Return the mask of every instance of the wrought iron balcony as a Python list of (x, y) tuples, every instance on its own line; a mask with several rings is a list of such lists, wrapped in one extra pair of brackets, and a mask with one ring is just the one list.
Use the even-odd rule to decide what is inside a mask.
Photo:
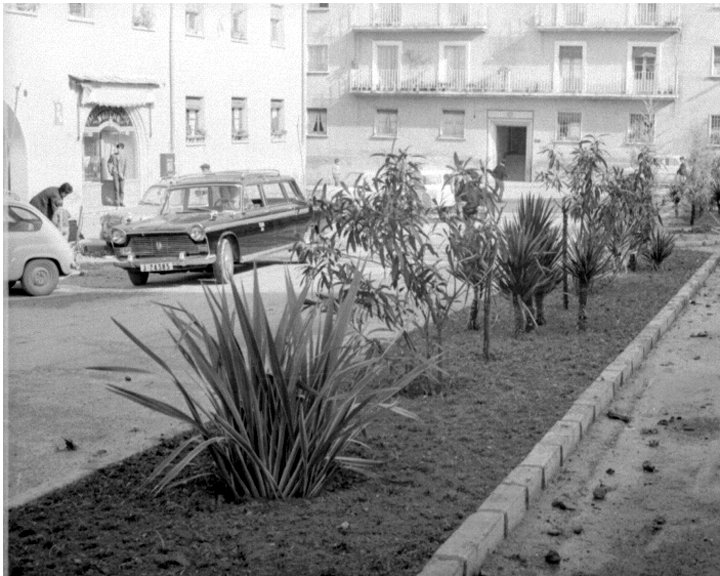
[(443, 30), (468, 30), (483, 31), (487, 28), (486, 6), (481, 4), (460, 3), (444, 4), (446, 3), (429, 4), (384, 3), (380, 4), (354, 4), (351, 19), (351, 27), (356, 30), (389, 31), (395, 31), (402, 29), (422, 31)]
[(578, 29), (593, 30), (641, 30), (678, 31), (680, 27), (680, 4), (652, 3), (609, 4), (562, 3), (554, 4), (539, 4), (538, 9), (536, 23), (540, 31), (574, 30)]
[(442, 73), (430, 69), (414, 70), (384, 70), (374, 71), (369, 67), (350, 70), (350, 92), (358, 94), (403, 94), (425, 96), (442, 95), (507, 96), (562, 97), (657, 99), (675, 99), (677, 95), (675, 72), (644, 73), (636, 78), (633, 72), (629, 75), (620, 67), (589, 67), (584, 74), (567, 77), (553, 72), (552, 66), (485, 66), (472, 72), (458, 71)]

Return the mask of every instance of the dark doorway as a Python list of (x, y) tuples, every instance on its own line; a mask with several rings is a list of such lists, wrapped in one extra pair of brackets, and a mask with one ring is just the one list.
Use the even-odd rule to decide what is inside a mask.
[(508, 176), (507, 181), (525, 181), (526, 154), (527, 130), (527, 126), (497, 126), (497, 159), (505, 159)]

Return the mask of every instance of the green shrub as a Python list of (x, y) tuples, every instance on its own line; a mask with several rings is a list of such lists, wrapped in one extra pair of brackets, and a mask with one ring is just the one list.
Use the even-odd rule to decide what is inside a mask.
[(186, 382), (124, 326), (115, 321), (122, 331), (170, 375), (186, 403), (187, 411), (128, 389), (111, 386), (113, 392), (189, 425), (195, 433), (157, 467), (145, 484), (159, 480), (155, 487), (156, 493), (177, 481), (184, 470), (204, 451), (210, 454), (215, 467), (202, 475), (214, 473), (224, 484), (230, 497), (279, 498), (317, 495), (342, 467), (365, 473), (378, 462), (348, 455), (348, 449), (354, 445), (364, 446), (357, 439), (384, 407), (406, 416), (413, 416), (390, 399), (426, 368), (420, 365), (387, 388), (378, 388), (382, 362), (357, 338), (348, 338), (348, 329), (361, 277), (356, 275), (343, 302), (334, 302), (332, 294), (323, 314), (317, 306), (303, 311), (308, 288), (296, 293), (287, 276), (287, 302), (274, 332), (269, 323), (256, 272), (251, 300), (232, 283), (232, 295), (204, 290), (213, 320), (209, 327), (183, 307), (162, 306), (177, 332), (173, 338), (206, 398), (196, 399)]
[(644, 247), (642, 253), (644, 257), (650, 261), (655, 270), (660, 269), (663, 263), (672, 253), (675, 247), (675, 235), (669, 232), (658, 230), (656, 229), (651, 235), (649, 241)]

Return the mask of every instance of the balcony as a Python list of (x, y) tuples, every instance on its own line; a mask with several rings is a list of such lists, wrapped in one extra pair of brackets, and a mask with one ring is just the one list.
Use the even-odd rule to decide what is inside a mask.
[(470, 31), (483, 32), (487, 27), (487, 12), (486, 5), (472, 4), (424, 4), (387, 3), (383, 4), (354, 4), (351, 19), (351, 28), (358, 31), (384, 31), (391, 32), (400, 30), (421, 31), (441, 30), (446, 31)]
[(357, 94), (382, 94), (428, 96), (502, 96), (549, 97), (578, 97), (600, 99), (677, 99), (676, 76), (674, 72), (656, 73), (642, 78), (628, 77), (625, 71), (619, 67), (589, 67), (583, 77), (562, 78), (553, 74), (553, 66), (485, 66), (471, 72), (451, 72), (440, 74), (434, 70), (382, 70), (374, 72), (369, 68), (352, 69), (350, 79), (350, 92)]
[(563, 4), (539, 4), (536, 20), (538, 31), (586, 30), (609, 31), (653, 31), (676, 32), (680, 30), (680, 6), (676, 4), (646, 3), (611, 4), (561, 3)]

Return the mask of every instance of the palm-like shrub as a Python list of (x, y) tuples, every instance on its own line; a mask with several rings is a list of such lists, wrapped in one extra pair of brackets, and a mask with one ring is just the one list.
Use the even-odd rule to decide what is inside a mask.
[(303, 311), (308, 288), (296, 293), (288, 276), (287, 281), (287, 302), (276, 330), (271, 330), (256, 273), (252, 301), (233, 284), (231, 296), (205, 291), (213, 322), (208, 326), (185, 308), (163, 306), (177, 333), (173, 338), (204, 394), (199, 400), (176, 372), (126, 328), (116, 322), (123, 332), (167, 372), (184, 398), (187, 410), (124, 388), (110, 386), (113, 392), (189, 425), (195, 432), (159, 465), (145, 483), (160, 479), (154, 490), (159, 491), (174, 483), (199, 455), (208, 452), (215, 466), (203, 474), (215, 474), (224, 484), (230, 497), (279, 498), (317, 495), (342, 467), (365, 473), (376, 462), (348, 454), (349, 447), (359, 444), (358, 437), (384, 407), (410, 416), (390, 399), (423, 370), (419, 367), (397, 380), (391, 388), (378, 388), (380, 364), (369, 348), (362, 346), (359, 339), (348, 338), (348, 328), (360, 279), (356, 275), (343, 302), (329, 304), (321, 314), (318, 307)]
[(648, 243), (644, 246), (642, 255), (651, 262), (653, 269), (657, 270), (661, 268), (663, 263), (673, 252), (675, 245), (675, 235), (669, 232), (663, 231), (656, 229), (651, 235)]

